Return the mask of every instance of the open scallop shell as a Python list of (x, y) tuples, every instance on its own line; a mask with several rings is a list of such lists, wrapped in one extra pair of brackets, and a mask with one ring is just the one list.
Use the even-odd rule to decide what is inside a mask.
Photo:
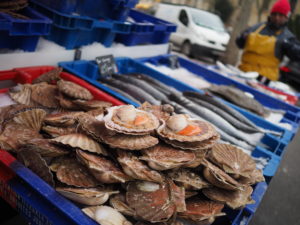
[(196, 158), (195, 153), (190, 151), (184, 151), (161, 143), (149, 149), (147, 149), (142, 152), (143, 156), (139, 158), (146, 161), (147, 161), (149, 166), (154, 169), (159, 170), (166, 170), (174, 168), (178, 168), (182, 166), (195, 160)]
[(126, 202), (126, 198), (125, 194), (120, 194), (122, 193), (115, 195), (110, 198), (109, 202), (111, 206), (121, 213), (126, 216), (134, 216), (135, 212), (132, 208), (130, 208)]
[(248, 204), (252, 204), (256, 202), (250, 197), (253, 191), (253, 190), (251, 186), (247, 186), (244, 190), (231, 191), (222, 189), (215, 187), (204, 189), (202, 191), (205, 196), (212, 200), (219, 202), (224, 203), (233, 209), (239, 209), (244, 207)]
[(256, 169), (256, 165), (254, 160), (249, 155), (245, 153), (240, 149), (239, 148), (229, 144), (224, 144), (218, 143), (213, 146), (213, 147), (209, 154), (209, 158), (213, 163), (217, 165), (224, 170), (224, 171), (232, 176), (237, 179), (242, 176), (243, 177), (250, 177), (254, 169), (255, 170)]
[(242, 177), (239, 179), (238, 180), (241, 184), (252, 185), (257, 184), (255, 183), (264, 182), (265, 180), (265, 178), (264, 178), (262, 170), (256, 169), (254, 169), (249, 178), (247, 177)]
[(33, 150), (27, 149), (23, 149), (19, 151), (17, 155), (19, 161), (21, 161), (24, 165), (30, 169), (35, 173), (42, 179), (48, 183), (49, 185), (54, 186), (55, 184), (54, 182), (53, 175), (50, 170), (46, 162), (41, 156), (41, 155)]
[(43, 126), (41, 130), (45, 132), (53, 138), (59, 137), (60, 136), (72, 134), (77, 133), (77, 128), (76, 126), (64, 127), (48, 126)]
[(90, 100), (94, 97), (93, 96), (87, 89), (76, 84), (72, 82), (63, 80), (59, 80), (57, 83), (57, 88), (58, 86), (59, 91), (68, 96), (71, 98), (78, 99), (86, 100)]
[(54, 69), (47, 72), (41, 75), (32, 81), (32, 84), (35, 84), (43, 82), (52, 83), (54, 81), (56, 81), (60, 79), (60, 76), (59, 76), (63, 69), (60, 67), (56, 67), (58, 68), (54, 68)]
[(212, 184), (223, 189), (230, 190), (243, 190), (244, 186), (238, 182), (219, 168), (208, 161), (204, 159), (203, 164), (205, 167), (203, 174), (206, 179), (207, 180)]
[(164, 177), (161, 174), (154, 170), (152, 170), (148, 167), (135, 156), (129, 152), (120, 150), (117, 153), (118, 156), (117, 159), (123, 169), (124, 172), (129, 176), (135, 179), (149, 181), (161, 183), (164, 181)]
[(108, 155), (108, 154), (105, 148), (100, 144), (87, 136), (83, 134), (77, 133), (73, 134), (70, 134), (62, 136), (57, 137), (53, 139), (52, 138), (52, 142), (69, 146), (75, 148), (79, 148), (83, 150), (95, 153), (104, 155)]
[(83, 114), (80, 112), (65, 112), (61, 113), (49, 114), (44, 118), (44, 123), (45, 123), (52, 126), (56, 126), (63, 127), (75, 125), (76, 123), (77, 118), (81, 116)]
[(159, 122), (157, 118), (152, 114), (141, 110), (135, 109), (134, 110), (134, 111), (137, 116), (141, 115), (145, 117), (148, 117), (149, 120), (144, 124), (140, 125), (134, 125), (132, 121), (129, 119), (125, 121), (121, 120), (117, 115), (118, 113), (122, 114), (126, 114), (124, 116), (125, 119), (127, 111), (126, 113), (125, 109), (124, 112), (120, 113), (124, 108), (122, 107), (128, 107), (128, 105), (124, 105), (126, 106), (115, 106), (107, 109), (108, 113), (104, 118), (105, 124), (105, 125), (108, 129), (113, 130), (117, 132), (132, 135), (143, 135), (148, 134), (155, 130), (159, 125)]
[(40, 109), (30, 109), (32, 110), (27, 110), (16, 114), (13, 119), (14, 122), (24, 127), (26, 127), (32, 129), (36, 131), (39, 131), (41, 128), (43, 120), (47, 113), (44, 110)]
[(23, 84), (18, 84), (17, 86), (10, 88), (9, 93), (10, 96), (15, 102), (26, 105), (30, 105), (31, 103), (31, 85), (27, 84), (21, 85)]
[(65, 184), (70, 185), (77, 187), (86, 187), (86, 188), (98, 186), (99, 182), (93, 177), (87, 168), (80, 164), (76, 159), (72, 158), (61, 158), (60, 161), (56, 167), (56, 173), (57, 179), (61, 182)]
[(77, 155), (77, 158), (80, 162), (88, 167), (90, 171), (95, 177), (98, 180), (103, 183), (124, 183), (127, 181), (131, 180), (131, 178), (120, 170), (113, 162), (103, 157), (98, 156), (82, 151), (78, 150), (76, 151)]
[(56, 86), (57, 85), (52, 85), (45, 83), (39, 83), (41, 84), (36, 84), (31, 86), (31, 100), (37, 105), (46, 107), (51, 108), (59, 108), (60, 105), (59, 104), (56, 99), (56, 98), (58, 94), (58, 90)]
[(56, 157), (52, 159), (49, 167), (51, 171), (56, 172), (57, 172), (59, 167), (64, 164), (72, 163), (75, 160), (69, 155), (66, 155), (62, 156)]
[(68, 154), (70, 152), (64, 148), (51, 144), (49, 139), (32, 139), (27, 142), (26, 147), (32, 149), (40, 154), (41, 156), (46, 157), (56, 157)]
[(109, 199), (110, 195), (117, 194), (119, 193), (119, 191), (111, 190), (103, 188), (83, 188), (63, 187), (59, 187), (55, 189), (61, 194), (69, 199), (78, 203), (79, 203), (92, 206), (99, 205), (103, 204), (104, 203)]
[(82, 110), (87, 111), (98, 109), (102, 109), (103, 112), (106, 108), (113, 106), (112, 105), (112, 103), (104, 101), (96, 100), (84, 101), (86, 100), (77, 99), (79, 100), (74, 100), (73, 102), (79, 106)]
[(187, 190), (199, 190), (208, 187), (212, 186), (211, 185), (198, 175), (194, 173), (190, 170), (186, 169), (178, 169), (180, 170), (175, 170), (168, 172), (168, 175), (173, 181), (181, 186), (182, 186)]
[[(157, 129), (157, 131), (158, 135), (162, 137), (163, 139), (167, 139), (172, 141), (185, 142), (201, 142), (207, 140), (216, 136), (218, 136), (218, 134), (214, 127), (214, 126), (207, 122), (201, 120), (186, 118), (187, 122), (187, 124), (197, 124), (200, 129), (201, 129), (200, 133), (196, 135), (190, 136), (181, 135), (172, 130), (167, 126), (167, 122), (163, 121), (162, 125)], [(172, 117), (168, 118), (171, 119)]]

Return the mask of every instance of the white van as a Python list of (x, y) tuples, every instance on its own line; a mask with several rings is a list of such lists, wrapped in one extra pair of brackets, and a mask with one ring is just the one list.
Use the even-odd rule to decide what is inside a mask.
[(177, 24), (177, 32), (172, 34), (170, 39), (173, 44), (179, 46), (184, 54), (193, 56), (202, 55), (211, 57), (216, 60), (225, 52), (230, 36), (225, 29), (222, 21), (219, 16), (214, 14), (207, 11), (197, 9), (185, 6), (180, 5), (164, 4), (160, 3), (156, 12), (155, 16), (157, 17), (171, 22)]

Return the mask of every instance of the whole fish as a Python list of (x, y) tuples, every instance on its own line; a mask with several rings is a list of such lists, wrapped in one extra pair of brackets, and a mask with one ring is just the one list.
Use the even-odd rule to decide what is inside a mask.
[(152, 104), (154, 105), (158, 105), (161, 103), (150, 95), (146, 92), (132, 84), (125, 83), (119, 80), (108, 78), (103, 78), (105, 77), (101, 78), (101, 82), (111, 85), (119, 89), (120, 89), (130, 95), (134, 98), (141, 102), (143, 102), (147, 101)]
[(259, 133), (251, 134), (246, 134), (241, 131), (238, 130), (228, 122), (222, 118), (222, 117), (208, 109), (195, 104), (182, 95), (176, 94), (172, 94), (168, 97), (172, 100), (182, 105), (186, 108), (213, 124), (228, 134), (235, 137), (235, 138), (240, 139), (250, 144), (251, 145), (256, 146), (260, 141), (263, 136), (264, 135)]
[(163, 103), (164, 104), (169, 104), (174, 107), (174, 111), (178, 114), (186, 114), (193, 118), (197, 118), (200, 117), (191, 111), (187, 109), (181, 105), (173, 101), (168, 101)]
[(226, 112), (222, 110), (207, 102), (201, 100), (197, 98), (191, 97), (186, 97), (190, 100), (194, 102), (194, 103), (204, 107), (214, 112), (222, 117), (231, 124), (238, 129), (243, 131), (247, 133), (255, 133), (260, 132), (255, 129), (241, 122)]
[(162, 93), (158, 90), (153, 87), (146, 82), (137, 78), (125, 75), (113, 75), (113, 78), (135, 85), (140, 88), (144, 90), (146, 92), (152, 96), (156, 99), (162, 101), (162, 100), (166, 100), (168, 99), (166, 95)]

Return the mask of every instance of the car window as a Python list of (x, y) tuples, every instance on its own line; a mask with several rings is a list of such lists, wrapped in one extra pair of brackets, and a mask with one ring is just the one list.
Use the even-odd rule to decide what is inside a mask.
[(191, 13), (192, 19), (196, 25), (209, 28), (218, 31), (225, 32), (224, 24), (223, 23), (219, 16), (216, 15), (206, 11), (194, 9), (191, 9)]
[(187, 26), (188, 24), (188, 17), (186, 11), (183, 9), (182, 9), (179, 14), (179, 21), (185, 25)]

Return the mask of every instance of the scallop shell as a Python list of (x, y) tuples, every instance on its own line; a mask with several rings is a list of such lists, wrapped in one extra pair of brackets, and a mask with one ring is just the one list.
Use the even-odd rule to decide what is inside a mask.
[(244, 186), (238, 182), (216, 166), (206, 160), (204, 160), (203, 163), (204, 166), (205, 164), (205, 168), (203, 172), (204, 177), (212, 184), (223, 189), (230, 190), (243, 190)]
[(32, 85), (33, 84), (44, 82), (51, 83), (54, 81), (56, 81), (60, 79), (60, 76), (59, 76), (63, 69), (60, 67), (56, 67), (58, 68), (54, 68), (54, 69), (47, 72), (41, 75), (32, 81)]
[(60, 105), (59, 104), (56, 99), (56, 98), (58, 95), (58, 90), (56, 86), (57, 85), (52, 85), (45, 83), (39, 83), (41, 84), (32, 85), (31, 88), (31, 100), (37, 105), (52, 108), (59, 108)]
[(53, 138), (59, 137), (60, 136), (72, 134), (77, 133), (77, 127), (75, 126), (67, 127), (63, 127), (47, 126), (43, 126), (42, 129), (42, 131), (46, 132), (48, 134)]
[(41, 128), (43, 120), (47, 113), (44, 110), (40, 109), (33, 109), (29, 110), (21, 112), (18, 113), (14, 116), (13, 121), (22, 126), (25, 127), (32, 129), (36, 131), (39, 131)]
[(172, 141), (185, 142), (199, 142), (204, 141), (213, 137), (218, 136), (218, 134), (214, 127), (214, 126), (207, 122), (201, 120), (191, 119), (187, 119), (189, 125), (191, 123), (196, 124), (201, 128), (201, 132), (197, 135), (191, 136), (186, 136), (177, 134), (166, 125), (167, 121), (162, 123), (162, 124), (157, 130), (158, 135), (162, 137), (163, 139), (167, 139)]
[(51, 144), (49, 139), (32, 139), (28, 141), (26, 145), (26, 148), (29, 148), (39, 153), (41, 156), (46, 157), (56, 157), (64, 155), (69, 153), (69, 151), (64, 148)]
[(139, 109), (140, 109), (153, 114), (154, 115), (160, 120), (164, 120), (165, 121), (171, 116), (174, 111), (174, 107), (168, 104), (160, 105), (151, 105), (150, 103), (146, 102), (139, 107)]
[(76, 119), (83, 113), (79, 112), (64, 112), (62, 113), (48, 114), (44, 119), (44, 123), (45, 123), (52, 126), (57, 126), (62, 127), (71, 126), (76, 124)]
[(102, 137), (104, 133), (104, 130), (106, 130), (106, 128), (103, 121), (100, 121), (98, 120), (94, 117), (90, 115), (86, 114), (83, 114), (79, 117), (77, 117), (77, 120), (82, 131), (96, 140), (100, 142), (103, 142)]
[(76, 151), (78, 160), (82, 163), (87, 166), (96, 179), (103, 183), (124, 183), (127, 181), (131, 180), (131, 178), (125, 174), (116, 166), (115, 166), (113, 162), (103, 157), (98, 156), (85, 152), (78, 150)]
[(59, 91), (63, 93), (71, 98), (78, 99), (86, 100), (90, 100), (94, 97), (93, 96), (87, 89), (76, 84), (72, 82), (63, 80), (61, 80), (57, 82), (57, 86), (59, 90)]
[(256, 169), (255, 168), (249, 178), (245, 177), (241, 177), (240, 179), (237, 180), (242, 184), (251, 185), (253, 185), (260, 182), (264, 182), (265, 180), (265, 178), (264, 178), (262, 170)]
[(143, 220), (148, 221), (152, 223), (168, 221), (176, 211), (176, 207), (174, 203), (170, 202), (171, 198), (170, 194), (169, 185), (166, 183), (162, 184), (158, 184), (150, 182), (132, 182), (127, 185), (126, 202), (128, 203), (129, 207), (135, 210), (135, 215)]
[(63, 156), (55, 157), (53, 160), (52, 159), (49, 167), (51, 171), (56, 172), (57, 172), (59, 167), (65, 163), (67, 164), (70, 163), (72, 164), (74, 160), (74, 159), (69, 156), (71, 155), (67, 155)]
[(30, 105), (31, 103), (31, 85), (27, 84), (21, 85), (23, 84), (18, 84), (17, 86), (10, 88), (9, 93), (10, 96), (15, 102), (26, 105)]
[(156, 171), (149, 168), (135, 156), (129, 152), (119, 150), (117, 154), (118, 155), (117, 159), (123, 169), (124, 172), (129, 176), (135, 179), (149, 181), (161, 183), (164, 181), (164, 177), (159, 173)]
[(186, 206), (187, 210), (184, 212), (178, 214), (179, 217), (182, 218), (188, 219), (194, 221), (202, 221), (207, 220), (214, 221), (215, 216), (216, 217), (225, 215), (226, 214), (221, 212), (224, 206), (224, 204), (219, 203), (212, 201), (203, 200), (203, 199), (196, 197), (192, 197), (194, 198), (187, 199), (186, 202)]
[(59, 187), (55, 189), (57, 191), (64, 196), (73, 201), (79, 203), (86, 205), (94, 206), (96, 205), (100, 205), (104, 203), (109, 199), (110, 195), (116, 194), (120, 193), (117, 191), (101, 188), (83, 188), (63, 187)]
[(72, 99), (71, 99), (63, 94), (61, 93), (60, 92), (56, 98), (58, 100), (59, 104), (63, 109), (72, 110), (80, 110), (80, 107), (74, 103), (73, 103)]
[(253, 191), (252, 187), (248, 186), (243, 190), (231, 191), (222, 189), (215, 187), (204, 189), (202, 191), (205, 196), (212, 200), (219, 202), (224, 203), (233, 209), (239, 209), (244, 207), (248, 204), (252, 204), (256, 202), (251, 198), (251, 195)]
[(245, 153), (240, 149), (239, 148), (229, 144), (225, 144), (217, 143), (219, 144), (215, 144), (211, 151), (210, 150), (209, 157), (210, 161), (217, 165), (224, 170), (224, 171), (232, 176), (237, 179), (242, 176), (242, 177), (246, 177), (250, 178), (252, 171), (256, 169), (256, 165), (254, 160), (249, 155)]
[(184, 167), (190, 168), (194, 168), (198, 167), (202, 163), (205, 158), (207, 154), (208, 151), (209, 153), (209, 149), (204, 149), (206, 150), (193, 151), (196, 157), (195, 160), (192, 161), (184, 165)]
[(180, 170), (176, 170), (168, 172), (168, 175), (173, 181), (181, 186), (182, 186), (187, 190), (199, 190), (208, 187), (212, 186), (211, 185), (198, 175), (194, 173), (190, 170), (186, 169), (178, 169)]
[(82, 165), (75, 159), (66, 158), (62, 158), (59, 164), (55, 169), (57, 170), (56, 175), (58, 180), (63, 183), (77, 187), (85, 187), (87, 188), (92, 187), (96, 187), (99, 183), (91, 174), (87, 168)]
[(126, 216), (134, 216), (135, 212), (132, 208), (130, 208), (126, 202), (126, 198), (125, 194), (119, 194), (112, 196), (109, 201), (110, 205), (114, 208), (121, 213)]
[(142, 152), (143, 156), (139, 159), (147, 161), (149, 166), (154, 169), (159, 170), (166, 170), (174, 168), (178, 168), (182, 166), (195, 160), (196, 158), (195, 153), (190, 151), (184, 151), (161, 143), (149, 149), (145, 150)]
[(53, 186), (55, 185), (53, 177), (53, 175), (50, 170), (46, 162), (38, 153), (33, 150), (27, 149), (23, 149), (19, 151), (17, 155), (19, 161), (20, 161), (27, 167), (35, 173), (42, 179), (50, 185)]
[(82, 110), (87, 111), (98, 109), (102, 109), (104, 112), (104, 108), (105, 109), (112, 106), (112, 103), (106, 101), (94, 100), (87, 101), (79, 99), (77, 100), (72, 101), (79, 106)]
[(100, 144), (87, 136), (83, 134), (77, 133), (73, 134), (70, 134), (62, 136), (57, 137), (51, 140), (54, 144), (55, 143), (66, 145), (75, 148), (79, 148), (83, 150), (95, 153), (104, 155), (108, 155), (108, 154), (105, 148)]
[[(146, 124), (138, 125), (140, 126), (136, 126), (131, 122), (133, 121), (122, 121), (117, 115), (119, 111), (124, 109), (121, 107), (128, 107), (128, 105), (124, 105), (126, 106), (115, 106), (107, 109), (108, 113), (104, 118), (105, 124), (106, 127), (111, 130), (115, 130), (117, 132), (132, 135), (143, 135), (148, 134), (155, 130), (159, 125), (159, 122), (157, 118), (152, 114), (141, 110), (135, 109), (134, 110), (137, 116), (140, 115), (146, 116), (150, 119), (149, 120)], [(121, 113), (126, 115), (126, 111), (123, 112), (125, 113)]]

